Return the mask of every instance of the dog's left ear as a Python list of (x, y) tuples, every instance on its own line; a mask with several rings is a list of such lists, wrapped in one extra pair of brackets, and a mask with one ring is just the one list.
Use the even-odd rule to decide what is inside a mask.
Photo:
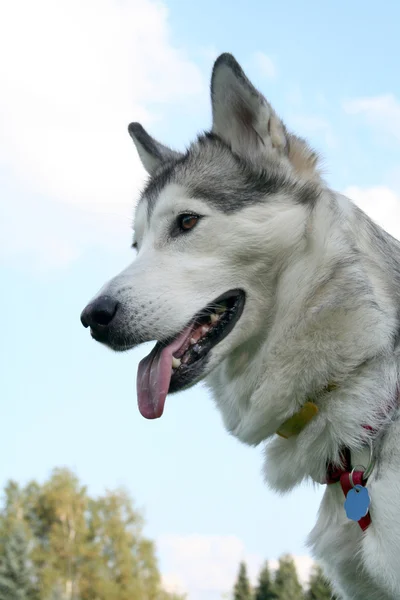
[(211, 93), (213, 120), (212, 131), (221, 137), (231, 147), (234, 152), (259, 165), (263, 165), (266, 155), (279, 155), (286, 158), (296, 172), (308, 178), (319, 177), (316, 167), (318, 157), (304, 140), (287, 132), (286, 127), (265, 98), (251, 83), (233, 56), (227, 52), (218, 58), (214, 65), (211, 82)]
[(178, 159), (181, 155), (158, 142), (148, 134), (142, 126), (138, 123), (131, 123), (128, 127), (128, 131), (136, 146), (139, 156), (144, 167), (149, 174), (152, 175), (156, 169), (164, 163), (167, 162)]

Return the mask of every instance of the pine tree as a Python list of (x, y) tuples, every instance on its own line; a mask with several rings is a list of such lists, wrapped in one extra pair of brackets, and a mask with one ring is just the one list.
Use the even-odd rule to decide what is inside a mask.
[(269, 566), (267, 560), (260, 572), (257, 586), (255, 590), (254, 600), (276, 600), (277, 596), (274, 591)]
[(329, 600), (334, 599), (333, 592), (328, 581), (326, 579), (320, 566), (319, 565), (315, 565), (312, 572), (309, 583), (309, 588), (305, 596), (305, 600)]
[(299, 582), (296, 570), (295, 564), (292, 557), (287, 554), (279, 559), (279, 565), (275, 575), (274, 588), (276, 595), (279, 600), (303, 600), (304, 596), (303, 590), (301, 585)]
[(249, 580), (247, 574), (247, 570), (245, 562), (241, 562), (239, 568), (238, 577), (236, 583), (234, 587), (234, 597), (233, 595), (234, 600), (251, 600), (252, 595)]
[(34, 574), (29, 559), (27, 541), (22, 523), (15, 523), (12, 529), (3, 537), (2, 544), (2, 553), (0, 559), (0, 600), (29, 600), (33, 598), (33, 590)]

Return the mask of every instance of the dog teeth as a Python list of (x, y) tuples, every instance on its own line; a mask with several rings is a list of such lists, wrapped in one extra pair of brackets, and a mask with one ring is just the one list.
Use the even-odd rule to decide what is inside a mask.
[(197, 342), (196, 341), (194, 338), (190, 338), (190, 344), (193, 345)]
[(172, 358), (172, 367), (173, 369), (177, 369), (181, 364), (181, 359), (177, 358), (174, 355)]
[(215, 324), (219, 319), (220, 318), (218, 314), (212, 313), (210, 316), (210, 320), (212, 324)]
[(215, 312), (218, 314), (220, 314), (224, 312), (227, 308), (227, 307), (226, 303), (222, 303), (216, 307)]
[(204, 335), (208, 333), (209, 329), (209, 327), (207, 326), (202, 326), (201, 329), (201, 334)]

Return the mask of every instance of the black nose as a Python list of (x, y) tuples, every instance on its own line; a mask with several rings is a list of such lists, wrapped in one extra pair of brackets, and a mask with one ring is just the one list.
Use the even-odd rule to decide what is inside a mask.
[(100, 296), (86, 307), (81, 314), (81, 321), (84, 327), (90, 327), (95, 330), (101, 329), (102, 330), (110, 324), (116, 313), (118, 308), (118, 302), (110, 296)]

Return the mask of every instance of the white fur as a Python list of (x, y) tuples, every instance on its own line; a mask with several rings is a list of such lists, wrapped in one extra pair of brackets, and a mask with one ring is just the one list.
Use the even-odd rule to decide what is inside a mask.
[[(119, 299), (127, 315), (124, 327), (127, 339), (155, 340), (179, 333), (198, 311), (227, 290), (240, 287), (246, 294), (245, 310), (232, 332), (212, 349), (205, 376), (228, 431), (247, 444), (265, 444), (265, 479), (278, 492), (288, 491), (305, 479), (324, 482), (328, 462), (339, 462), (342, 447), (351, 449), (352, 464), (365, 464), (368, 436), (372, 437), (376, 466), (367, 484), (372, 498), (372, 523), (365, 533), (345, 516), (341, 484), (327, 486), (317, 523), (308, 540), (317, 558), (323, 563), (336, 588), (345, 600), (392, 600), (400, 596), (400, 421), (396, 404), (399, 369), (398, 330), (400, 245), (376, 227), (346, 198), (327, 188), (315, 168), (316, 157), (304, 142), (288, 133), (271, 108), (227, 58), (218, 60), (213, 75), (213, 130), (256, 170), (262, 162), (267, 169), (284, 171), (287, 182), (314, 182), (320, 194), (314, 205), (296, 201), (289, 185), (264, 200), (234, 211), (220, 210), (205, 198), (192, 198), (183, 179), (207, 174), (207, 163), (201, 149), (192, 149), (195, 167), (186, 168), (180, 180), (165, 184), (149, 217), (146, 198), (139, 204), (134, 225), (139, 254), (132, 264), (101, 291)], [(298, 436), (286, 440), (274, 435), (279, 426), (311, 397), (320, 411)], [(168, 232), (175, 218), (182, 210), (204, 216), (191, 234), (171, 241)], [(154, 167), (143, 142), (136, 140), (145, 164)], [(220, 161), (221, 173), (230, 159), (214, 155), (211, 163)], [(371, 425), (379, 434), (372, 436), (362, 426)], [(337, 385), (333, 391), (323, 391), (332, 382)], [(241, 111), (254, 119), (236, 118)], [(285, 147), (284, 137), (292, 142)]]

